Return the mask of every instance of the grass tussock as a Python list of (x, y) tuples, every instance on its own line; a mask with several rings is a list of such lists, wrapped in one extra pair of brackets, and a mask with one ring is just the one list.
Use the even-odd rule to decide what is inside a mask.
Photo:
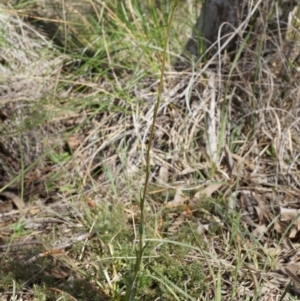
[[(0, 63), (0, 130), (0, 250), (1, 254), (0, 300), (268, 300), (299, 300), (299, 258), (299, 114), (300, 95), (299, 76), (299, 7), (295, 7), (283, 32), (278, 22), (279, 10), (273, 9), (267, 16), (263, 1), (253, 1), (248, 16), (236, 32), (236, 48), (232, 53), (216, 49), (201, 55), (196, 62), (192, 57), (190, 68), (178, 73), (173, 68), (190, 34), (200, 8), (192, 1), (180, 1), (174, 9), (175, 1), (81, 1), (79, 5), (69, 1), (20, 1), (17, 5), (4, 3), (0, 7), (1, 38)], [(273, 8), (280, 4), (270, 0)], [(166, 71), (160, 74), (164, 63)]]

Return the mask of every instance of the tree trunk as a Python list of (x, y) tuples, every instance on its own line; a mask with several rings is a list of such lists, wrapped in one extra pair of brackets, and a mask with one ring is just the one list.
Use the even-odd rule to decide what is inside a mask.
[[(188, 67), (186, 60), (189, 53), (194, 59), (198, 59), (206, 51), (213, 45), (213, 50), (218, 51), (218, 44), (221, 46), (241, 23), (245, 20), (250, 11), (258, 2), (258, 0), (254, 0), (251, 7), (249, 7), (250, 0), (205, 0), (196, 23), (193, 29), (192, 36), (188, 41), (185, 47), (185, 53), (182, 54), (182, 58), (175, 63), (175, 69), (179, 71)], [(253, 16), (250, 19), (247, 29), (241, 34), (244, 38), (250, 30), (253, 32), (252, 36), (257, 36), (268, 31), (272, 31), (273, 36), (279, 34), (283, 36), (287, 28), (289, 14), (298, 4), (298, 0), (262, 0)], [(232, 51), (237, 49), (238, 45), (238, 38), (241, 35), (236, 35), (225, 48), (226, 51)], [(217, 39), (220, 35), (220, 40)]]

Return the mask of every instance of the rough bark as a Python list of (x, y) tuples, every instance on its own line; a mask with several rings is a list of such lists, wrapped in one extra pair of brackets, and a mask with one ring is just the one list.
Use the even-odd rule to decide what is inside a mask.
[(218, 33), (220, 26), (224, 23), (228, 23), (232, 25), (232, 28), (229, 24), (224, 24), (221, 30), (221, 36), (225, 36), (233, 31), (233, 27), (234, 28), (238, 26), (238, 5), (237, 0), (211, 0), (205, 2), (193, 31), (192, 37), (191, 37), (186, 45), (186, 49), (192, 54), (196, 56), (199, 56), (201, 49), (206, 49), (218, 40)]
[[(186, 53), (191, 54), (194, 59), (198, 59), (210, 46), (215, 45), (214, 50), (218, 50), (217, 44), (222, 45), (240, 24), (245, 20), (251, 9), (258, 2), (254, 0), (251, 7), (249, 7), (250, 0), (205, 0), (198, 18), (193, 30), (191, 37), (186, 44), (184, 53), (181, 55), (182, 59), (178, 60), (175, 64), (175, 69), (179, 71), (189, 66), (186, 61), (187, 57)], [(262, 0), (254, 15), (249, 21), (248, 30), (243, 32), (244, 36), (251, 30), (256, 37), (267, 31), (272, 32), (272, 36), (284, 35), (287, 28), (289, 14), (298, 4), (298, 0)], [(226, 47), (225, 51), (231, 51), (237, 49), (238, 45), (238, 34)], [(218, 44), (219, 33), (221, 38)]]

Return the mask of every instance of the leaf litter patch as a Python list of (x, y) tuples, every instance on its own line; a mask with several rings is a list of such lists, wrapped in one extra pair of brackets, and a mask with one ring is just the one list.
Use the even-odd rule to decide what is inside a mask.
[[(286, 62), (286, 57), (279, 46), (276, 58), (285, 69), (284, 77), (274, 69), (273, 59), (258, 58), (251, 48), (245, 47), (245, 56), (238, 62), (230, 76), (231, 66), (226, 60), (206, 66), (200, 62), (196, 71), (177, 74), (170, 72), (165, 74), (165, 88), (157, 118), (154, 142), (151, 152), (151, 187), (147, 201), (147, 213), (150, 217), (161, 211), (157, 232), (165, 239), (175, 239), (181, 228), (190, 226), (191, 234), (203, 247), (192, 248), (184, 260), (191, 263), (202, 260), (206, 288), (198, 294), (206, 301), (215, 297), (217, 283), (220, 276), (222, 300), (241, 300), (247, 296), (252, 300), (277, 300), (279, 295), (287, 301), (290, 295), (299, 298), (298, 279), (299, 263), (299, 201), (299, 126), (298, 122), (300, 89), (297, 70)], [(13, 254), (14, 244), (21, 244), (15, 257), (21, 264), (35, 264), (33, 271), (56, 275), (57, 279), (72, 279), (71, 267), (77, 260), (67, 261), (65, 254), (76, 242), (76, 237), (93, 238), (85, 232), (85, 222), (81, 212), (87, 207), (98, 208), (105, 202), (114, 206), (121, 204), (128, 214), (128, 224), (135, 228), (139, 221), (139, 209), (135, 198), (145, 179), (144, 169), (146, 149), (157, 95), (153, 88), (158, 83), (153, 77), (140, 80), (128, 91), (126, 77), (119, 82), (130, 94), (130, 98), (115, 97), (114, 87), (108, 82), (89, 83), (89, 95), (77, 94), (70, 87), (53, 96), (58, 102), (46, 104), (52, 109), (58, 104), (64, 104), (64, 99), (80, 97), (85, 100), (95, 97), (105, 104), (97, 113), (87, 105), (84, 110), (68, 109), (40, 124), (22, 133), (21, 143), (25, 158), (20, 164), (20, 154), (4, 150), (20, 148), (19, 135), (11, 129), (25, 124), (24, 119), (36, 111), (31, 106), (53, 91), (59, 68), (67, 58), (56, 54), (36, 66), (37, 49), (49, 49), (52, 45), (25, 23), (21, 23), (34, 37), (19, 35), (15, 27), (20, 25), (20, 20), (12, 15), (8, 18), (1, 15), (2, 22), (13, 34), (14, 39), (2, 53), (6, 77), (1, 78), (4, 124), (10, 124), (9, 132), (3, 125), (7, 146), (2, 148), (2, 166), (8, 165), (3, 172), (3, 186), (13, 180), (23, 165), (28, 166), (45, 152), (41, 137), (47, 133), (48, 141), (47, 146), (62, 154), (67, 146), (72, 157), (58, 166), (43, 157), (34, 168), (24, 172), (24, 181), (33, 184), (32, 177), (45, 179), (40, 189), (45, 191), (45, 185), (53, 171), (61, 174), (63, 169), (68, 176), (53, 182), (57, 186), (72, 187), (64, 192), (58, 189), (49, 199), (37, 192), (31, 203), (18, 201), (19, 185), (10, 186), (12, 195), (6, 194), (1, 199), (1, 226), (4, 230), (1, 252)], [(41, 247), (41, 237), (49, 235), (54, 226), (63, 242)], [(28, 238), (7, 245), (6, 238), (16, 231), (29, 231)], [(62, 269), (58, 271), (52, 266), (43, 271), (46, 258), (51, 266), (57, 255)], [(30, 257), (25, 251), (26, 239), (29, 243), (40, 246)], [(72, 190), (73, 178), (82, 185), (82, 194)], [(65, 141), (61, 136), (69, 129), (75, 129)], [(18, 51), (11, 51), (15, 41), (19, 41)], [(9, 110), (18, 114), (14, 120), (10, 118)], [(33, 282), (24, 283), (24, 288), (32, 287)], [(67, 292), (71, 291), (64, 286), (57, 289)], [(14, 60), (26, 54), (26, 60)], [(81, 77), (77, 83), (88, 84)], [(25, 81), (34, 77), (42, 81)], [(23, 38), (30, 47), (24, 48)], [(41, 232), (35, 241), (35, 231)], [(14, 153), (12, 161), (6, 159)], [(255, 78), (253, 72), (259, 67)], [(18, 62), (17, 66), (9, 63)]]

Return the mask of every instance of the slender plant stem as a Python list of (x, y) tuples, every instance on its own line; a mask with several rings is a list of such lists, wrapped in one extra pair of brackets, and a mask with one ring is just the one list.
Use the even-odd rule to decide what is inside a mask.
[(174, 4), (172, 8), (170, 17), (168, 22), (165, 41), (163, 51), (162, 63), (159, 83), (157, 96), (157, 100), (154, 107), (153, 118), (150, 131), (149, 142), (147, 146), (146, 157), (146, 166), (145, 181), (141, 197), (140, 204), (140, 208), (141, 214), (140, 218), (139, 235), (139, 248), (137, 252), (134, 273), (131, 284), (129, 289), (130, 291), (125, 300), (134, 300), (134, 290), (136, 281), (142, 264), (142, 260), (144, 249), (144, 226), (145, 222), (144, 209), (150, 175), (150, 155), (155, 129), (156, 120), (159, 106), (160, 106), (162, 92), (163, 90), (163, 81), (165, 70), (167, 51), (167, 49), (171, 27), (174, 16), (175, 10), (179, 0), (174, 0)]

